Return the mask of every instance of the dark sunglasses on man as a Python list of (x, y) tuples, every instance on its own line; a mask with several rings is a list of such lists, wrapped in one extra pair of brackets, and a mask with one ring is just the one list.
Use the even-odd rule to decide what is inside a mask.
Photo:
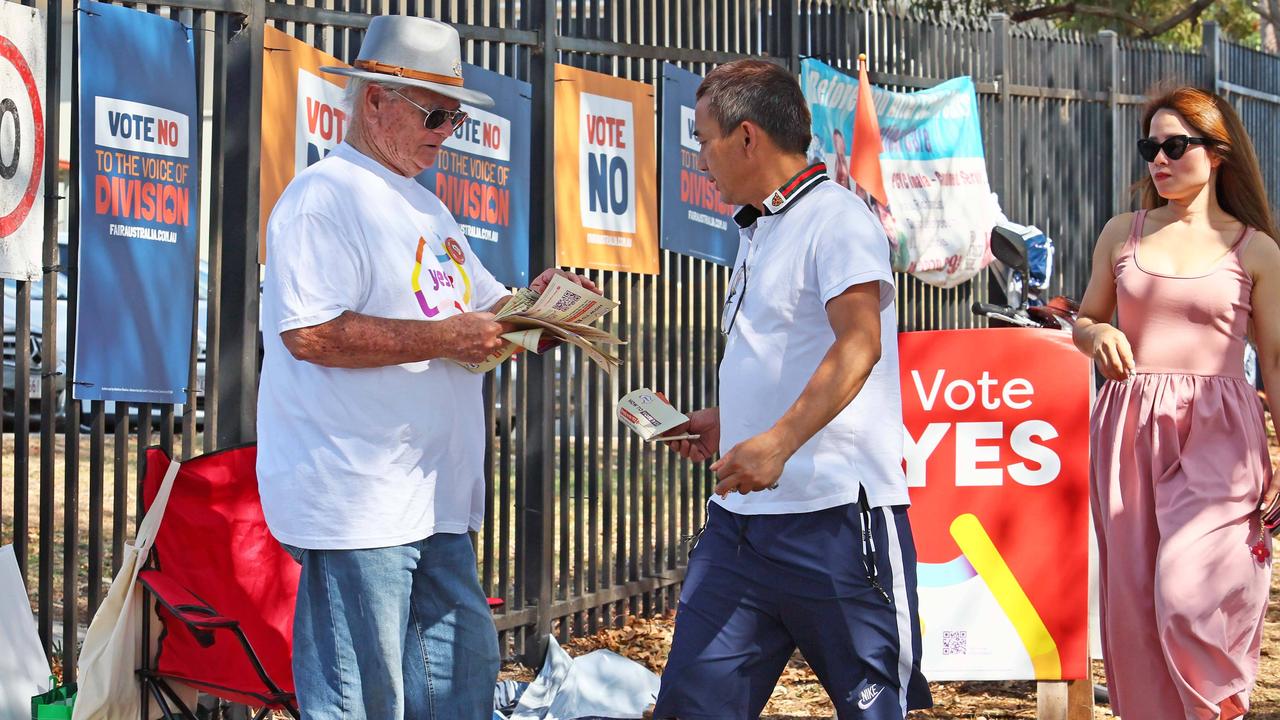
[(1179, 135), (1168, 137), (1162, 143), (1150, 138), (1140, 138), (1137, 142), (1138, 151), (1143, 160), (1149, 163), (1154, 162), (1159, 152), (1163, 150), (1166, 157), (1170, 160), (1178, 160), (1183, 156), (1190, 145), (1212, 146), (1212, 141), (1206, 138)]
[(429, 130), (435, 130), (450, 121), (450, 131), (455, 130), (467, 120), (469, 114), (461, 109), (452, 110), (443, 108), (428, 109), (418, 104), (403, 94), (399, 90), (392, 88), (392, 92), (424, 113), (424, 127)]

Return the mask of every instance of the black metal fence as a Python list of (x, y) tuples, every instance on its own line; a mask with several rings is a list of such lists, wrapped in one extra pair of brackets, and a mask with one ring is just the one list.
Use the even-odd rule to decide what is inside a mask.
[[(656, 84), (665, 60), (699, 73), (734, 58), (766, 53), (798, 71), (800, 58), (815, 57), (852, 72), (858, 52), (869, 54), (872, 82), (896, 89), (924, 88), (961, 74), (976, 80), (992, 188), (1010, 219), (1041, 226), (1059, 245), (1052, 292), (1082, 293), (1094, 237), (1111, 214), (1130, 208), (1126, 188), (1143, 170), (1132, 150), (1143, 93), (1157, 81), (1182, 80), (1215, 88), (1234, 100), (1255, 139), (1274, 203), (1280, 192), (1280, 59), (1222, 41), (1212, 23), (1205, 26), (1203, 53), (1186, 53), (1115, 37), (1028, 31), (999, 16), (965, 23), (943, 22), (846, 0), (332, 0), (291, 3), (260, 0), (169, 0), (155, 4), (125, 4), (179, 20), (195, 30), (202, 167), (201, 256), (207, 259), (208, 286), (191, 288), (208, 305), (204, 347), (193, 346), (189, 400), (183, 408), (86, 404), (56, 393), (76, 371), (55, 365), (63, 344), (74, 339), (77, 267), (76, 119), (72, 112), (70, 187), (58, 192), (58, 142), (48, 143), (44, 288), (53, 287), (59, 267), (57, 215), (63, 207), (69, 220), (68, 299), (46, 291), (36, 307), (41, 333), (32, 333), (32, 283), (18, 283), (4, 310), (16, 319), (4, 349), (16, 379), (3, 390), (12, 412), (0, 488), (0, 542), (14, 542), (37, 610), (40, 638), (73, 677), (77, 638), (101, 600), (138, 516), (141, 450), (157, 442), (181, 456), (252, 439), (259, 353), (257, 240), (263, 31), (265, 22), (350, 62), (372, 14), (428, 15), (458, 25), (467, 61), (528, 81), (533, 85), (533, 264), (554, 263), (553, 66), (558, 62)], [(621, 307), (604, 322), (628, 339), (619, 373), (610, 378), (571, 350), (509, 363), (486, 377), (485, 392), (495, 431), (486, 456), (489, 504), (477, 541), (481, 579), (488, 593), (508, 600), (498, 623), (507, 651), (536, 658), (542, 637), (592, 631), (628, 614), (672, 609), (685, 566), (682, 540), (699, 526), (712, 482), (706, 469), (644, 446), (616, 423), (616, 398), (639, 385), (663, 390), (682, 409), (715, 404), (719, 310), (728, 270), (664, 250), (658, 276), (587, 271)], [(984, 278), (946, 291), (900, 276), (898, 313), (903, 331), (976, 326), (969, 305), (986, 297)], [(64, 94), (63, 67), (75, 84), (75, 41), (67, 23), (69, 8), (57, 1), (33, 3), (45, 10), (48, 30), (48, 104)], [(49, 111), (47, 137), (60, 138), (59, 113)], [(67, 328), (58, 327), (58, 302), (67, 303)], [(38, 377), (39, 399), (31, 401), (27, 377)]]

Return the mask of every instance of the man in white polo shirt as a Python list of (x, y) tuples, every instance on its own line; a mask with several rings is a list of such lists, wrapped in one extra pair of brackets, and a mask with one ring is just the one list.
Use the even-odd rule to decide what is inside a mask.
[[(459, 37), (454, 27), (421, 17), (381, 16), (372, 19), (354, 68), (323, 68), (352, 77), (346, 88), (353, 115), (346, 142), (290, 182), (270, 216), (262, 314), (265, 353), (258, 406), (259, 446), (257, 471), (264, 513), (272, 532), (302, 565), (293, 632), (293, 676), (302, 715), (310, 720), (479, 720), (491, 717), (499, 657), (496, 632), (476, 572), (476, 559), (467, 531), (478, 529), (484, 510), (484, 451), (487, 434), (479, 377), (457, 363), (481, 361), (500, 346), (505, 327), (492, 314), (510, 299), (506, 289), (479, 263), (449, 209), (414, 177), (435, 163), (441, 145), (467, 117), (460, 103), (490, 107), (492, 98), (463, 86)], [(557, 271), (548, 269), (531, 286), (542, 291)], [(590, 280), (570, 275), (574, 281), (595, 290)]]
[(718, 479), (705, 526), (695, 541), (677, 615), (675, 636), (653, 717), (692, 720), (755, 718), (760, 714), (793, 650), (798, 646), (823, 683), (841, 718), (903, 718), (908, 710), (932, 706), (927, 684), (921, 673), (914, 548), (907, 516), (908, 494), (901, 463), (903, 442), (893, 283), (887, 237), (866, 205), (847, 189), (828, 179), (825, 167), (806, 163), (811, 119), (797, 80), (782, 67), (762, 60), (742, 60), (718, 67), (701, 84), (694, 116), (702, 169), (711, 175), (725, 201), (739, 206), (740, 246), (721, 320), (727, 346), (719, 370), (719, 407), (696, 411), (678, 433), (699, 433), (698, 440), (673, 442), (675, 451), (698, 462), (720, 454), (711, 467)]

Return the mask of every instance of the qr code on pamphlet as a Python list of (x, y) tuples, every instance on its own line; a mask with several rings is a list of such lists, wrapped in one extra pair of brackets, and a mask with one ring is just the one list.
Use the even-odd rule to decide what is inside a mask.
[(554, 311), (561, 312), (568, 312), (580, 302), (581, 296), (568, 291), (564, 291), (559, 299), (557, 299), (553, 306)]
[(963, 655), (967, 654), (967, 631), (963, 630), (944, 630), (942, 634), (942, 653), (944, 656), (951, 655)]

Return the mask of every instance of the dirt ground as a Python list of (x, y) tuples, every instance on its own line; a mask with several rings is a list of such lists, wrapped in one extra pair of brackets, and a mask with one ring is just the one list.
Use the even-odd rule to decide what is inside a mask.
[[(1036, 688), (1033, 682), (956, 682), (931, 684), (935, 709), (911, 713), (912, 718), (983, 720), (1036, 717)], [(670, 647), (673, 620), (669, 615), (649, 620), (631, 617), (624, 628), (605, 630), (593, 636), (574, 640), (565, 648), (572, 656), (603, 648), (620, 653), (660, 673)], [(762, 716), (763, 720), (830, 719), (834, 713), (825, 691), (798, 653), (793, 657)], [(1273, 575), (1272, 600), (1266, 620), (1258, 682), (1252, 695), (1252, 708), (1248, 720), (1280, 720), (1280, 571)], [(531, 680), (535, 674), (529, 668), (510, 664), (503, 671), (503, 678)], [(1106, 706), (1097, 706), (1094, 713), (1095, 719), (1114, 718)], [(1101, 662), (1094, 662), (1095, 682), (1103, 683)], [(1280, 542), (1274, 549), (1280, 553)]]

